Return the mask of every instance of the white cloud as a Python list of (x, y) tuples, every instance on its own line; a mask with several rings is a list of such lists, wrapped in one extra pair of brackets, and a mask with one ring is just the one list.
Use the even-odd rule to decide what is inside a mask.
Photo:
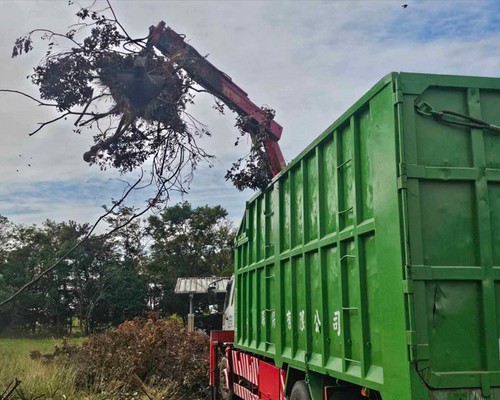
[[(390, 71), (406, 71), (493, 76), (498, 75), (500, 31), (492, 22), (500, 9), (496, 2), (486, 1), (480, 3), (452, 1), (363, 1), (323, 2), (191, 1), (187, 2), (115, 1), (115, 11), (132, 36), (144, 36), (149, 26), (163, 19), (177, 32), (186, 34), (189, 41), (216, 66), (230, 75), (257, 104), (266, 104), (277, 110), (276, 120), (285, 127), (281, 143), (286, 159), (292, 159), (378, 80)], [(117, 175), (86, 166), (81, 157), (91, 144), (91, 137), (72, 133), (70, 124), (61, 124), (30, 138), (25, 134), (35, 127), (36, 122), (50, 118), (51, 114), (23, 99), (0, 93), (0, 117), (2, 121), (0, 136), (0, 174), (3, 186), (0, 213), (18, 221), (37, 222), (45, 218), (91, 220), (100, 212), (101, 199), (64, 197), (56, 188), (73, 183), (83, 191), (84, 181), (105, 182)], [(214, 169), (200, 168), (185, 199), (197, 204), (221, 204), (230, 210), (231, 217), (238, 219), (251, 192), (240, 193), (223, 180), (224, 172), (235, 159), (246, 152), (244, 144), (234, 148), (236, 132), (232, 113), (222, 116), (212, 109), (210, 96), (198, 95), (196, 107), (192, 111), (212, 129), (213, 138), (201, 141), (208, 151), (220, 157)], [(11, 44), (15, 38), (36, 27), (49, 27), (63, 31), (71, 22), (72, 9), (61, 2), (42, 1), (32, 2), (3, 1), (0, 18), (3, 39), (0, 45), (0, 87), (18, 88), (36, 94), (25, 77), (43, 52), (38, 45), (39, 52), (14, 60), (10, 59)], [(53, 196), (35, 195), (18, 202), (12, 193), (22, 193), (30, 185), (36, 190), (48, 190), (60, 197), (60, 201)], [(95, 189), (99, 196), (107, 196), (111, 191)]]

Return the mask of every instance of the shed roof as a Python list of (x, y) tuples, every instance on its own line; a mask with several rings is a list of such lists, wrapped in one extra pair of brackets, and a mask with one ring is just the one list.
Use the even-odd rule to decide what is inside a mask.
[(217, 293), (225, 293), (227, 285), (230, 279), (231, 278), (207, 277), (188, 277), (186, 278), (178, 278), (177, 281), (174, 292), (177, 294), (204, 293), (208, 293), (207, 292), (209, 285), (215, 282), (215, 289)]

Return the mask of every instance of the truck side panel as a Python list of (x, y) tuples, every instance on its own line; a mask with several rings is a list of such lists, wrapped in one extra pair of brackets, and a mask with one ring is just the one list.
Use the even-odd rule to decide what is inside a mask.
[[(500, 127), (500, 79), (400, 73), (388, 76), (373, 88), (291, 163), (267, 189), (250, 200), (238, 235), (236, 257), (237, 299), (237, 327), (235, 347), (272, 359), (275, 365), (319, 373), (380, 391), (383, 400), (417, 400), (500, 399)], [(496, 125), (489, 129), (485, 123)]]
[(285, 364), (304, 371), (311, 370), (379, 390), (389, 381), (386, 399), (409, 399), (410, 383), (403, 281), (403, 261), (398, 189), (398, 150), (393, 81), (391, 76), (376, 86), (311, 145), (263, 192), (250, 201), (238, 237), (236, 269), (238, 315), (235, 347), (272, 358), (279, 367)]
[(467, 115), (500, 126), (500, 85), (498, 79), (459, 77), (441, 77), (413, 74), (402, 74), (401, 87), (404, 94), (404, 162), (402, 168), (407, 183), (409, 256), (408, 265), (413, 283), (415, 345), (414, 356), (419, 374), (429, 387), (436, 389), (459, 388), (481, 388), (484, 396), (490, 393), (492, 386), (500, 386), (500, 331), (499, 327), (500, 245), (500, 137), (494, 131), (450, 124), (418, 111), (425, 104), (437, 111), (448, 110), (461, 114), (453, 120), (468, 123)]

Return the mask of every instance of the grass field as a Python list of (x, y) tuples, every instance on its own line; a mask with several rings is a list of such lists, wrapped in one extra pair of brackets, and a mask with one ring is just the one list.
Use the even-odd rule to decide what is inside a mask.
[[(75, 370), (56, 363), (45, 363), (40, 360), (34, 360), (30, 358), (30, 352), (36, 350), (43, 354), (52, 353), (56, 345), (61, 345), (63, 340), (49, 339), (10, 339), (0, 338), (0, 397), (9, 384), (13, 382), (16, 378), (22, 381), (18, 389), (20, 393), (10, 396), (9, 400), (127, 400), (146, 400), (150, 399), (157, 400), (188, 400), (189, 397), (178, 395), (175, 386), (163, 385), (159, 387), (151, 387), (143, 386), (147, 392), (147, 396), (139, 389), (129, 395), (93, 392), (77, 390), (74, 385)], [(70, 339), (70, 343), (78, 344), (84, 341), (84, 338)]]
[[(13, 382), (16, 378), (22, 381), (18, 389), (22, 391), (21, 395), (13, 395), (10, 399), (34, 399), (43, 394), (43, 399), (49, 400), (74, 399), (100, 399), (90, 394), (78, 393), (75, 389), (73, 384), (74, 372), (70, 369), (61, 367), (55, 364), (44, 364), (40, 361), (30, 359), (29, 355), (30, 351), (38, 350), (42, 353), (52, 353), (55, 345), (60, 345), (63, 341), (52, 339), (1, 339), (0, 340), (0, 393), (2, 393), (10, 382)], [(83, 339), (76, 339), (72, 341), (81, 342)]]

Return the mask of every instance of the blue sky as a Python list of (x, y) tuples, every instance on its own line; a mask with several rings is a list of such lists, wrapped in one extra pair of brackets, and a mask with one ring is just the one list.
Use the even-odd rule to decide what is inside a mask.
[[(411, 4), (413, 12), (402, 13), (401, 18), (395, 19), (387, 32), (386, 38), (396, 37), (398, 34), (409, 40), (425, 43), (440, 40), (454, 40), (459, 37), (465, 40), (478, 40), (499, 32), (498, 16), (500, 12), (500, 2), (491, 0), (477, 1), (471, 1), (467, 4), (448, 0), (449, 1), (436, 2), (436, 6), (421, 7), (418, 3)], [(415, 9), (418, 16), (414, 16)]]
[[(120, 19), (133, 36), (144, 37), (148, 27), (162, 19), (176, 31), (185, 34), (189, 42), (244, 89), (257, 104), (266, 104), (277, 110), (276, 120), (285, 127), (281, 144), (286, 159), (291, 160), (379, 79), (390, 71), (406, 71), (489, 76), (498, 76), (500, 37), (498, 19), (500, 2), (492, 1), (325, 1), (237, 1), (151, 1), (115, 0), (113, 4)], [(91, 134), (74, 135), (70, 124), (62, 123), (32, 137), (26, 136), (39, 121), (50, 119), (51, 114), (23, 99), (0, 94), (0, 154), (1, 158), (0, 213), (17, 223), (39, 223), (47, 218), (59, 221), (71, 219), (90, 223), (100, 215), (102, 205), (119, 196), (124, 186), (118, 179), (133, 180), (135, 174), (122, 177), (113, 172), (87, 166), (81, 156), (90, 146)], [(210, 127), (214, 137), (201, 142), (208, 152), (218, 157), (213, 168), (203, 165), (197, 171), (188, 194), (182, 197), (173, 195), (171, 202), (189, 200), (195, 205), (220, 204), (228, 209), (231, 218), (238, 223), (246, 201), (254, 194), (250, 191), (239, 192), (223, 179), (226, 169), (247, 150), (244, 143), (237, 148), (232, 145), (237, 134), (232, 113), (222, 116), (212, 109), (212, 98), (199, 94), (193, 113)], [(67, 6), (67, 1), (4, 1), (0, 18), (3, 39), (0, 44), (0, 87), (21, 89), (36, 94), (25, 78), (42, 55), (42, 47), (27, 57), (12, 60), (10, 56), (13, 40), (35, 27), (47, 27), (64, 32), (71, 22), (75, 9)], [(142, 206), (149, 195), (137, 193), (130, 199), (132, 205)]]

